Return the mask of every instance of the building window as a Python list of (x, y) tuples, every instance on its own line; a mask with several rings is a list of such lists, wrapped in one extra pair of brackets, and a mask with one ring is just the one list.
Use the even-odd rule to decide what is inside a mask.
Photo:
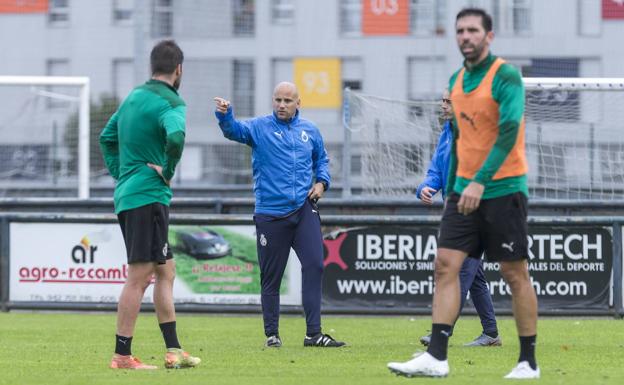
[(602, 24), (601, 4), (593, 0), (579, 0), (578, 9), (578, 19), (579, 35), (584, 36), (600, 36)]
[(253, 36), (255, 31), (255, 4), (254, 0), (235, 0), (232, 2), (233, 10), (233, 26), (234, 30), (233, 32), (235, 36)]
[[(526, 97), (526, 112), (527, 118), (536, 121), (575, 122), (580, 119), (580, 99), (578, 91), (555, 90), (528, 90)], [(529, 66), (522, 66), (522, 73), (523, 77), (561, 77), (570, 78), (579, 77), (580, 60), (577, 58), (533, 58)]]
[(250, 117), (254, 115), (255, 76), (254, 69), (254, 65), (253, 61), (245, 60), (234, 60), (233, 65), (233, 105), (236, 107), (237, 115)]
[(344, 80), (343, 78), (342, 85), (343, 89), (349, 88), (352, 91), (362, 91), (362, 81), (360, 80)]
[(342, 35), (351, 36), (357, 36), (361, 35), (362, 27), (362, 0), (342, 0), (340, 3), (340, 31)]
[(113, 22), (116, 24), (125, 24), (127, 25), (131, 23), (133, 14), (133, 0), (114, 0), (113, 5)]
[[(49, 59), (46, 63), (46, 76), (67, 76), (70, 74), (69, 63), (69, 59)], [(51, 93), (47, 99), (47, 104), (48, 108), (63, 108), (68, 106), (70, 102), (61, 98), (56, 98), (53, 94), (63, 95), (67, 91), (67, 87), (47, 86), (47, 91)]]
[(293, 0), (272, 0), (272, 20), (274, 24), (281, 24), (285, 25), (294, 23), (294, 14), (295, 12)]
[(499, 34), (504, 35), (526, 35), (531, 33), (532, 5), (532, 0), (470, 0), (469, 6), (474, 7), (483, 8), (493, 17), (494, 31)]
[(410, 17), (411, 33), (414, 35), (444, 35), (445, 33), (446, 0), (411, 0), (410, 7)]
[(342, 83), (342, 89), (348, 88), (353, 91), (362, 91), (363, 87), (364, 71), (363, 67), (362, 60), (358, 58), (344, 58), (341, 63)]
[(152, 16), (152, 36), (156, 38), (163, 37), (169, 37), (173, 35), (173, 7), (172, 0), (154, 0)]
[(112, 81), (113, 79), (112, 90), (113, 94), (118, 101), (122, 101), (126, 96), (134, 87), (134, 68), (132, 59), (114, 59), (112, 65)]
[(493, 6), (494, 28), (496, 32), (505, 35), (525, 35), (531, 33), (531, 0), (501, 0), (499, 1), (494, 1)]
[(50, 0), (49, 5), (48, 16), (48, 20), (51, 25), (58, 26), (67, 25), (69, 22), (69, 0)]
[(448, 87), (448, 76), (449, 72), (443, 57), (439, 57), (431, 56), (429, 57), (412, 57), (408, 58), (408, 85), (407, 96), (409, 100), (428, 100), (437, 99), (443, 93), (444, 89)]

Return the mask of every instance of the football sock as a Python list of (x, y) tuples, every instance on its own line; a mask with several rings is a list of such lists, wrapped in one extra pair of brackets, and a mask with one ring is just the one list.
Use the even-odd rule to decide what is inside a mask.
[(520, 344), (520, 354), (518, 362), (524, 361), (528, 361), (529, 365), (534, 371), (537, 367), (535, 356), (535, 351), (536, 335), (531, 336), (519, 336)]
[(445, 324), (432, 324), (431, 341), (428, 347), (427, 352), (437, 359), (442, 361), (447, 359), (448, 340), (450, 335), (452, 326)]
[(115, 353), (121, 355), (131, 355), (131, 349), (132, 337), (126, 337), (118, 335), (116, 335), (116, 342)]
[(167, 349), (172, 348), (181, 348), (177, 337), (176, 326), (176, 321), (167, 322), (159, 324)]

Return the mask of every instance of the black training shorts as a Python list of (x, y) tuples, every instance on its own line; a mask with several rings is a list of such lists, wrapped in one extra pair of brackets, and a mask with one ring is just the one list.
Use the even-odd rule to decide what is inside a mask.
[(486, 257), (489, 261), (514, 261), (528, 258), (527, 197), (523, 194), (519, 192), (491, 199), (482, 200), (477, 210), (469, 215), (464, 215), (458, 212), (457, 204), (461, 196), (453, 192), (446, 201), (440, 227), (438, 247), (464, 251), (471, 256), (480, 256), (479, 250), (484, 250)]
[(126, 247), (128, 264), (143, 262), (155, 262), (161, 264), (165, 264), (167, 259), (173, 258), (168, 241), (169, 207), (159, 203), (153, 203), (144, 206), (120, 212), (118, 218)]

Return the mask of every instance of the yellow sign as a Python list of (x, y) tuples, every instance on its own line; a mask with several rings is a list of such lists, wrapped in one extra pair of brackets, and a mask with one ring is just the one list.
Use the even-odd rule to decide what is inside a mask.
[(340, 59), (336, 58), (298, 58), (293, 60), (294, 66), (294, 81), (299, 90), (301, 101), (302, 108), (339, 108), (342, 102), (341, 65)]

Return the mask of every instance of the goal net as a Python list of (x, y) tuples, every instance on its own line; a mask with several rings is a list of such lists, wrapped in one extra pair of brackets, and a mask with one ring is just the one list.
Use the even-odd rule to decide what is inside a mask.
[[(532, 200), (606, 201), (624, 201), (624, 79), (564, 78), (525, 78), (526, 98), (526, 150), (530, 169), (528, 176), (530, 196)], [(347, 91), (345, 95), (344, 124), (351, 159), (344, 174), (353, 193), (371, 197), (400, 197), (413, 196), (417, 185), (423, 180), (436, 145), (441, 128), (439, 100), (407, 101), (394, 100)]]
[(0, 76), (0, 98), (3, 102), (3, 107), (0, 111), (0, 197), (51, 196), (63, 196), (85, 198), (89, 197), (89, 168), (91, 152), (89, 148), (89, 79), (84, 77), (10, 76)]

